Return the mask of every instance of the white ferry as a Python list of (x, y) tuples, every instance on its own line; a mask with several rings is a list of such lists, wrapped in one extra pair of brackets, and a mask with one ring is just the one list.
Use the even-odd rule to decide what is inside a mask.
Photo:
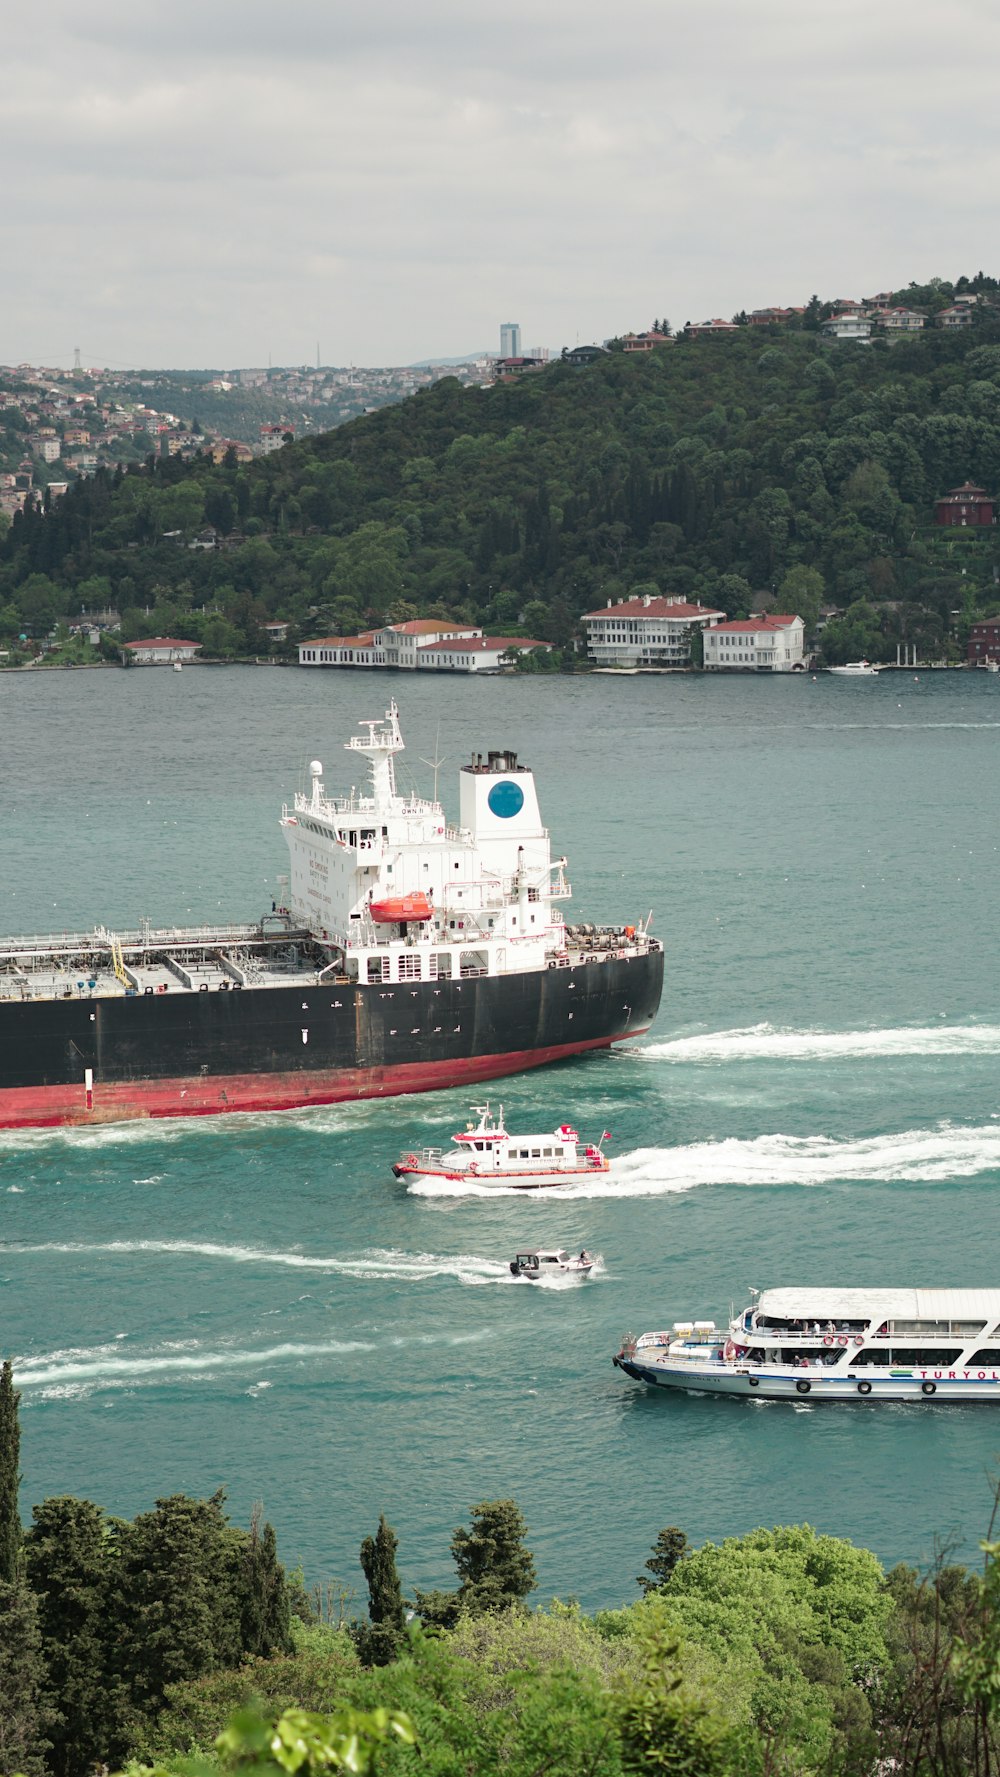
[(608, 1173), (611, 1165), (602, 1148), (609, 1132), (603, 1132), (598, 1144), (582, 1143), (577, 1131), (566, 1123), (544, 1134), (512, 1135), (505, 1129), (503, 1106), (495, 1119), (488, 1105), (473, 1107), (480, 1119), (452, 1138), (452, 1148), (425, 1147), (405, 1154), (391, 1167), (396, 1178), (462, 1181), (499, 1188), (534, 1189), (555, 1186)]
[(628, 1376), (652, 1386), (765, 1399), (944, 1401), (1000, 1401), (1000, 1289), (819, 1289), (783, 1288), (751, 1293), (756, 1299), (721, 1330), (711, 1321), (676, 1322), (670, 1330), (627, 1337), (612, 1362)]

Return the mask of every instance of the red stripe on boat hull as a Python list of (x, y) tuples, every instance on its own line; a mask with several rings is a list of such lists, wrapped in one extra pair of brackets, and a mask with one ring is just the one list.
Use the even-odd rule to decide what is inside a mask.
[[(294, 1109), (369, 1098), (403, 1095), (467, 1084), (520, 1072), (623, 1040), (603, 1037), (579, 1042), (506, 1053), (435, 1062), (413, 1062), (386, 1068), (331, 1069), (310, 1074), (301, 1072), (268, 1074), (201, 1076), (95, 1084), (93, 1109), (87, 1110), (84, 1087), (57, 1086), (13, 1088), (0, 1093), (0, 1129), (25, 1129), (66, 1125), (91, 1125), (152, 1118), (182, 1117)], [(644, 1035), (646, 1030), (630, 1031), (629, 1038)]]

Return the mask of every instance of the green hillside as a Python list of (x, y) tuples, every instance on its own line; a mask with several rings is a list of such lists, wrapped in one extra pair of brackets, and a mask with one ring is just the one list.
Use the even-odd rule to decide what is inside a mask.
[[(261, 647), (260, 623), (270, 616), (289, 618), (297, 634), (353, 631), (388, 614), (458, 614), (507, 633), (518, 623), (564, 644), (582, 612), (640, 587), (702, 599), (739, 616), (765, 594), (813, 619), (822, 604), (847, 612), (824, 632), (830, 659), (858, 652), (886, 655), (900, 636), (917, 642), (922, 655), (957, 653), (971, 615), (1000, 608), (995, 532), (942, 532), (933, 526), (934, 497), (968, 479), (1000, 493), (1000, 313), (982, 304), (972, 327), (955, 335), (935, 328), (892, 344), (832, 342), (809, 328), (745, 328), (725, 339), (687, 340), (642, 356), (613, 354), (579, 370), (560, 363), (518, 382), (468, 391), (450, 378), (398, 405), (293, 445), (249, 467), (166, 460), (78, 482), (60, 502), (16, 516), (0, 551), (0, 639), (110, 601), (124, 613), (124, 634), (184, 632), (222, 654)], [(205, 524), (216, 527), (220, 548), (187, 548)]]

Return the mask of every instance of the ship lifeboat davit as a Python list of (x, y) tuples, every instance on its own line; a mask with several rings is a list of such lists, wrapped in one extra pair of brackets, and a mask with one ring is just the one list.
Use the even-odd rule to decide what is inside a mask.
[(430, 920), (433, 915), (433, 909), (426, 895), (420, 892), (371, 901), (369, 909), (372, 920), (379, 923), (418, 922)]

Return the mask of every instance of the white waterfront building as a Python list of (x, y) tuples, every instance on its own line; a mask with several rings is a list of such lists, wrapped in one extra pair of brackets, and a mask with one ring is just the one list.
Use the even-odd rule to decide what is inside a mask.
[(301, 643), (299, 647), (299, 665), (304, 666), (335, 666), (394, 667), (409, 670), (415, 669), (423, 649), (436, 643), (469, 640), (482, 637), (482, 629), (431, 619), (414, 619), (398, 624), (391, 624), (351, 637), (328, 637)]
[(609, 600), (605, 608), (585, 614), (580, 620), (587, 633), (587, 653), (599, 666), (620, 667), (664, 667), (683, 668), (690, 664), (692, 631), (725, 619), (723, 611), (688, 603), (679, 597), (643, 595), (614, 603)]
[(526, 638), (480, 636), (461, 640), (437, 640), (420, 648), (416, 661), (417, 669), (424, 670), (494, 673), (500, 670), (503, 657), (512, 652), (550, 651), (551, 644)]
[(788, 672), (804, 666), (804, 622), (799, 616), (775, 614), (713, 624), (704, 631), (704, 666), (706, 670), (738, 670), (764, 672)]

